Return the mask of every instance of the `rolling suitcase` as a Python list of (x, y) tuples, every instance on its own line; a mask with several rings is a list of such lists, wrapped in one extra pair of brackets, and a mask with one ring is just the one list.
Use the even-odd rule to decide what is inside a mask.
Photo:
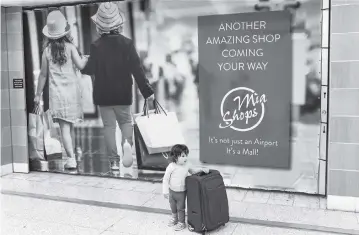
[(187, 202), (188, 226), (189, 230), (196, 232), (202, 232), (214, 230), (225, 224), (229, 221), (229, 211), (228, 200), (225, 186), (221, 174), (216, 170), (210, 170), (208, 174), (200, 173), (189, 176), (186, 178), (187, 198)]

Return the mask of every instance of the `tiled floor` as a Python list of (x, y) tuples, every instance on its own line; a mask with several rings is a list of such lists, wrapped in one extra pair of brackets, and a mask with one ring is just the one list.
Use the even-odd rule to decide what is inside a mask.
[[(142, 181), (107, 178), (48, 173), (32, 173), (28, 174), (13, 174), (2, 177), (1, 180), (2, 190), (35, 195), (42, 195), (59, 198), (66, 198), (74, 200), (79, 200), (94, 201), (104, 203), (114, 203), (120, 205), (127, 205), (137, 207), (145, 207), (155, 209), (162, 209), (169, 210), (168, 202), (162, 195), (160, 183), (154, 183)], [(332, 211), (326, 210), (326, 202), (325, 198), (315, 196), (286, 193), (272, 192), (249, 190), (227, 189), (231, 217), (292, 223), (307, 224), (345, 229), (354, 229), (359, 231), (359, 227), (358, 214), (347, 212)]]
[[(1, 195), (2, 208), (1, 215), (1, 224), (0, 233), (10, 235), (62, 235), (66, 234), (73, 235), (172, 235), (186, 235), (194, 234), (186, 229), (180, 232), (175, 232), (167, 226), (168, 219), (169, 215), (148, 213), (84, 205), (15, 196)], [(215, 235), (230, 235), (234, 234), (249, 235), (279, 235), (324, 235), (329, 233), (310, 232), (305, 230), (258, 226), (246, 224), (228, 223), (223, 227), (211, 232), (205, 233)]]

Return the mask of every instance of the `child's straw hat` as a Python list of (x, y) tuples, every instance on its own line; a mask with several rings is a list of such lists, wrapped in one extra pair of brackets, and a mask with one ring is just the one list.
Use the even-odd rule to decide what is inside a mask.
[(115, 29), (119, 28), (123, 23), (123, 19), (122, 15), (121, 15), (118, 7), (115, 3), (111, 2), (107, 2), (105, 3), (101, 3), (98, 9), (96, 14), (93, 16), (91, 18), (96, 25), (103, 31), (108, 32)]
[(63, 14), (58, 10), (57, 10), (50, 12), (47, 17), (47, 23), (43, 29), (43, 34), (47, 37), (51, 39), (58, 39), (66, 35), (70, 32), (70, 26), (67, 21)]

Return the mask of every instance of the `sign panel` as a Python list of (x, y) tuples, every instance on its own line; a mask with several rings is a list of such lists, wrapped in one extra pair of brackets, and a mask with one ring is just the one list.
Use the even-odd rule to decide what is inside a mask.
[(13, 89), (23, 89), (24, 87), (24, 80), (20, 78), (21, 79), (13, 79)]
[(290, 136), (291, 126), (290, 122), (292, 91), (292, 42), (290, 29), (291, 23), (291, 17), (290, 12), (275, 12), (247, 13), (224, 15), (201, 16), (198, 18), (199, 42), (199, 59), (200, 123), (200, 159), (204, 162), (214, 164), (234, 164), (246, 166), (277, 168), (288, 168), (290, 164)]

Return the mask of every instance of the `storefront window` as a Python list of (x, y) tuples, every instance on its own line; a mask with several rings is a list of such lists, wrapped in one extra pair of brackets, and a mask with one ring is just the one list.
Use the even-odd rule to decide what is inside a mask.
[[(327, 43), (321, 40), (321, 0), (295, 1), (280, 0), (273, 3), (269, 1), (204, 1), (149, 1), (115, 2), (122, 18), (122, 35), (133, 39), (147, 78), (155, 91), (156, 100), (167, 112), (175, 114), (184, 140), (190, 151), (189, 163), (195, 166), (217, 169), (221, 172), (228, 186), (250, 188), (274, 189), (310, 193), (318, 193), (318, 181), (321, 110), (321, 74), (328, 72), (322, 68), (323, 53), (320, 47)], [(286, 115), (288, 119), (288, 154), (282, 158), (287, 162), (280, 162), (281, 167), (271, 167), (258, 164), (247, 165), (239, 162), (211, 161), (212, 157), (225, 158), (225, 153), (221, 156), (210, 156), (208, 162), (200, 154), (208, 150), (200, 148), (203, 134), (200, 130), (200, 121), (204, 121), (201, 110), (202, 91), (199, 65), (201, 56), (199, 41), (199, 17), (204, 16), (249, 13), (264, 14), (275, 11), (288, 16), (288, 20), (291, 24), (288, 32), (291, 52), (272, 56), (282, 56), (283, 68), (276, 64), (276, 70), (288, 70), (287, 91), (273, 85), (273, 93), (282, 92), (289, 95)], [(78, 91), (81, 96), (79, 102), (83, 115), (83, 121), (73, 124), (72, 148), (77, 160), (77, 166), (71, 170), (66, 168), (67, 159), (71, 153), (67, 144), (63, 140), (63, 129), (50, 112), (54, 91), (50, 79), (46, 84), (41, 98), (45, 115), (45, 129), (50, 131), (44, 133), (45, 147), (42, 152), (30, 144), (30, 156), (33, 170), (48, 170), (41, 167), (42, 162), (47, 162), (49, 171), (67, 173), (155, 180), (161, 180), (167, 163), (166, 154), (150, 154), (143, 145), (143, 139), (137, 137), (140, 132), (136, 124), (134, 128), (133, 154), (133, 164), (126, 168), (123, 159), (123, 126), (116, 124), (115, 143), (120, 161), (119, 170), (112, 165), (114, 154), (109, 153), (108, 137), (104, 125), (103, 117), (107, 109), (101, 109), (95, 101), (93, 96), (96, 77), (83, 74), (77, 71)], [(25, 49), (30, 49), (31, 53), (25, 57), (26, 78), (34, 87), (29, 91), (32, 95), (27, 101), (31, 108), (28, 113), (33, 113), (35, 96), (37, 88), (46, 36), (42, 34), (48, 15), (53, 9), (24, 10)], [(71, 39), (81, 55), (87, 55), (91, 58), (91, 44), (100, 38), (96, 25), (92, 22), (91, 17), (97, 12), (99, 4), (67, 6), (58, 8), (71, 26)], [(139, 85), (135, 85), (131, 112), (136, 115), (143, 110), (144, 100)], [(234, 88), (246, 78), (242, 76), (232, 83)], [(109, 88), (100, 95), (106, 97), (113, 88)], [(118, 85), (118, 97), (125, 91)], [(207, 85), (204, 89), (216, 89), (216, 86)], [(29, 141), (37, 141), (35, 136)]]

